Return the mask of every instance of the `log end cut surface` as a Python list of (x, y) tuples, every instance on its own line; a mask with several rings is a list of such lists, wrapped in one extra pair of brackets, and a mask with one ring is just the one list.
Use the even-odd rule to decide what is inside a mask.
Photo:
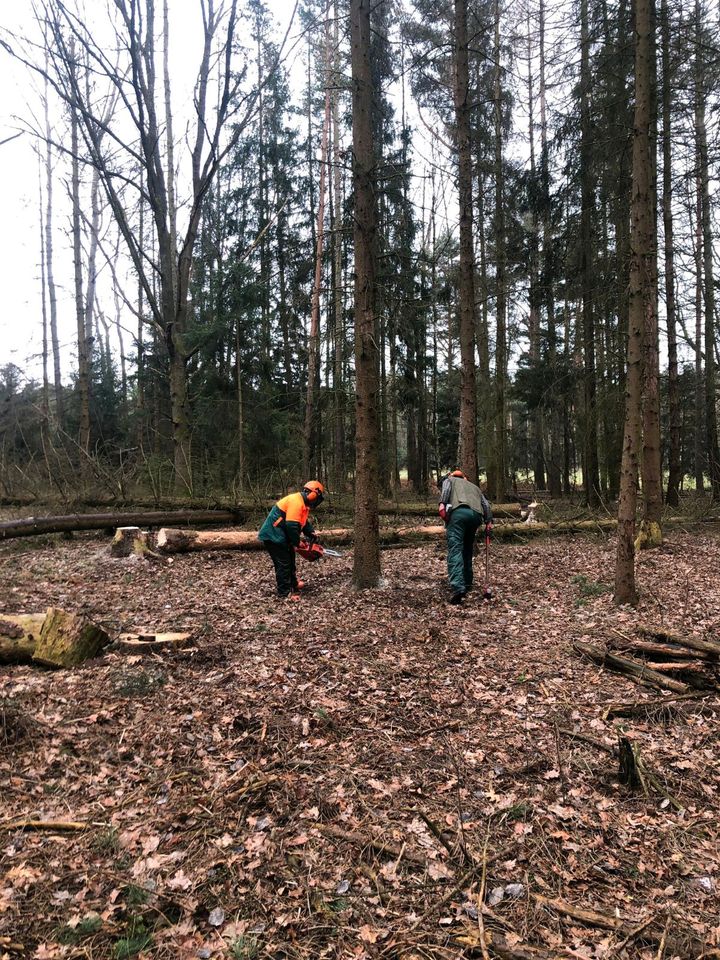
[(68, 667), (77, 665), (97, 655), (103, 647), (109, 643), (109, 638), (105, 631), (79, 615), (56, 608), (49, 608), (34, 652), (33, 661), (45, 665), (55, 667)]

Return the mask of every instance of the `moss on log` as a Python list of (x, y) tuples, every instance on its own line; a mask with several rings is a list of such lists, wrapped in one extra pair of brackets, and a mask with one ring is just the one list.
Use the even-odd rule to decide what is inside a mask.
[(33, 662), (54, 667), (69, 667), (77, 665), (97, 655), (110, 641), (104, 630), (80, 615), (55, 608), (49, 608), (47, 612), (33, 656)]
[(32, 660), (46, 614), (33, 614), (17, 615), (1, 614), (0, 619), (0, 663), (9, 664), (30, 664)]

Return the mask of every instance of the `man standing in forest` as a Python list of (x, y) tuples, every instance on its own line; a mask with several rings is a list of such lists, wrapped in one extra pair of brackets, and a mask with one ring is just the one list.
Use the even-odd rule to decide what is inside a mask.
[(324, 487), (319, 481), (313, 480), (306, 483), (300, 492), (291, 494), (281, 499), (273, 506), (259, 532), (258, 537), (271, 557), (275, 570), (277, 585), (277, 593), (281, 597), (296, 601), (300, 599), (299, 591), (305, 585), (297, 578), (295, 549), (300, 543), (301, 534), (311, 543), (317, 542), (317, 537), (309, 518), (310, 509), (318, 506), (324, 498)]
[(460, 604), (472, 586), (473, 578), (473, 551), (476, 533), (481, 524), (485, 523), (486, 535), (492, 528), (492, 512), (489, 503), (477, 485), (469, 481), (462, 471), (456, 469), (443, 480), (438, 511), (446, 525), (448, 575), (452, 592), (449, 603)]

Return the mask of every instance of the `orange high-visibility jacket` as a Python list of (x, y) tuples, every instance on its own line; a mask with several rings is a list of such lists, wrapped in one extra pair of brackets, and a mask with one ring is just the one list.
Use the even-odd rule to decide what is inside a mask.
[(273, 506), (259, 532), (258, 537), (261, 541), (295, 546), (299, 545), (301, 534), (314, 537), (314, 529), (309, 520), (310, 509), (301, 492), (288, 495), (281, 499)]

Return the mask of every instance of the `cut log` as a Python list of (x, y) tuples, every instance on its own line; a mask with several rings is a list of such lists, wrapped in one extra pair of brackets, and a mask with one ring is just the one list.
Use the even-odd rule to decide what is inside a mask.
[(128, 653), (141, 655), (166, 651), (183, 649), (191, 643), (193, 635), (189, 632), (163, 632), (155, 633), (150, 631), (139, 633), (127, 633), (121, 634), (113, 645), (113, 649), (118, 649)]
[(80, 615), (55, 608), (49, 608), (47, 612), (33, 656), (33, 662), (54, 667), (68, 667), (77, 665), (97, 655), (110, 641), (106, 632)]
[(720, 643), (712, 641), (701, 640), (692, 636), (676, 634), (659, 629), (645, 626), (640, 626), (637, 631), (643, 636), (684, 647), (705, 655), (710, 659), (717, 659), (720, 655)]
[(649, 640), (639, 640), (629, 639), (620, 643), (613, 642), (612, 647), (622, 652), (634, 654), (644, 654), (656, 657), (666, 657), (671, 659), (694, 660), (703, 659), (710, 660), (714, 658), (712, 654), (679, 647), (669, 644), (656, 643)]
[(96, 530), (126, 526), (160, 527), (166, 524), (196, 524), (205, 525), (237, 524), (245, 522), (246, 516), (243, 512), (232, 510), (188, 510), (176, 511), (121, 512), (42, 517), (33, 517), (7, 521), (0, 523), (0, 540), (69, 531)]
[(628, 676), (636, 682), (681, 693), (687, 693), (689, 689), (687, 684), (675, 680), (649, 668), (642, 662), (612, 654), (608, 650), (597, 647), (591, 644), (577, 641), (573, 645), (575, 651), (601, 666), (607, 667)]
[(118, 527), (110, 547), (111, 556), (118, 558), (128, 557), (132, 554), (142, 554), (147, 544), (147, 535), (137, 526), (126, 526), (124, 527)]
[[(163, 528), (158, 533), (157, 546), (161, 553), (175, 553), (211, 550), (255, 550), (263, 549), (255, 531), (204, 531)], [(537, 523), (528, 526), (523, 523), (507, 523), (495, 524), (492, 537), (504, 539), (510, 537), (543, 534), (590, 533), (615, 528), (615, 520), (603, 520), (553, 524)], [(445, 539), (445, 525), (419, 526), (380, 529), (380, 540), (383, 545), (413, 545), (422, 541)], [(354, 531), (350, 528), (336, 528), (318, 531), (321, 541), (327, 545), (352, 543)]]
[(17, 615), (1, 614), (0, 619), (0, 663), (9, 664), (26, 664), (31, 663), (46, 614), (35, 614)]

